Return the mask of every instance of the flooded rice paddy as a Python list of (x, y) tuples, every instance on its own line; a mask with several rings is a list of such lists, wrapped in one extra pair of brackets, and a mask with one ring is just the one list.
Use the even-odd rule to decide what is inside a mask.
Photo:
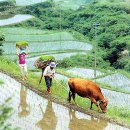
[[(126, 93), (130, 92), (130, 79), (123, 75), (118, 73), (114, 73), (116, 74), (110, 74), (112, 75), (105, 76), (101, 78), (96, 79), (96, 81), (101, 83), (106, 84), (111, 86), (117, 90), (122, 90), (124, 92), (128, 92)], [(77, 68), (73, 68), (67, 71), (67, 72), (76, 76), (79, 76), (85, 78), (90, 78), (88, 79), (94, 78), (94, 71), (93, 69)], [(102, 76), (105, 74), (103, 73), (104, 72), (96, 71), (96, 75), (98, 76)]]
[[(36, 42), (30, 42), (29, 46), (29, 50), (30, 54), (32, 51), (33, 53), (36, 52), (40, 53), (38, 52), (52, 51), (56, 51), (61, 50), (59, 51), (66, 50), (72, 50), (79, 51), (77, 50), (87, 51), (92, 49), (92, 45), (91, 44), (83, 43), (85, 42), (71, 41), (64, 41), (60, 42), (60, 41), (58, 42), (40, 42), (42, 43)], [(14, 41), (14, 43), (10, 43), (6, 44), (8, 43), (3, 44), (3, 49), (4, 51), (5, 49), (4, 54), (13, 54), (16, 52), (13, 50), (16, 50), (15, 43)]]
[(19, 15), (15, 15), (12, 17), (5, 19), (0, 20), (0, 26), (3, 26), (17, 23), (28, 20), (34, 17), (30, 15), (26, 15), (20, 14)]
[(113, 74), (108, 76), (102, 77), (104, 78), (97, 79), (97, 81), (107, 84), (108, 84), (114, 87), (118, 90), (119, 88), (126, 91), (126, 92), (130, 92), (130, 79), (125, 76), (121, 74), (115, 73), (117, 74)]
[(15, 127), (19, 127), (23, 130), (87, 130), (85, 129), (92, 130), (129, 130), (128, 128), (124, 128), (124, 127), (107, 122), (103, 120), (98, 119), (82, 113), (80, 112), (69, 109), (61, 105), (59, 105), (41, 97), (33, 92), (29, 90), (13, 79), (8, 76), (4, 74), (0, 73), (0, 79), (4, 81), (4, 85), (3, 83), (0, 87), (1, 94), (0, 97), (0, 104), (2, 104), (7, 97), (12, 97), (11, 101), (10, 106), (13, 107), (13, 113), (10, 119), (8, 119), (8, 123), (10, 123)]
[[(89, 78), (94, 78), (94, 70), (92, 69), (78, 68), (73, 68), (67, 71), (67, 72), (81, 77), (87, 78), (91, 79)], [(96, 70), (96, 75), (99, 76), (103, 75), (105, 74), (101, 72)]]
[[(11, 43), (11, 42), (15, 42), (24, 40), (30, 42), (30, 43), (33, 42), (48, 42), (61, 41), (59, 40), (64, 41), (74, 41), (75, 39), (72, 34), (64, 31), (62, 32), (53, 32), (45, 31), (34, 29), (28, 29), (28, 31), (26, 27), (26, 29), (22, 28), (9, 28), (7, 29), (8, 28), (2, 30), (6, 33), (5, 40), (5, 41)], [(22, 31), (26, 31), (25, 33)], [(11, 31), (12, 29), (12, 33)]]

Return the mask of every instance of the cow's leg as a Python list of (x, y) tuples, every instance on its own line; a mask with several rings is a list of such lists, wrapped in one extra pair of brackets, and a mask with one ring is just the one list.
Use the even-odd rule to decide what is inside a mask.
[(75, 96), (76, 96), (74, 92), (72, 92), (73, 101), (74, 101), (76, 105), (77, 105), (75, 101)]
[(71, 101), (72, 93), (70, 90), (68, 96), (68, 101), (70, 102)]
[(93, 102), (91, 100), (91, 104), (90, 109), (92, 109)]
[(97, 110), (100, 111), (100, 110), (99, 106), (97, 102), (93, 97), (91, 100), (91, 107), (89, 108), (91, 108), (93, 103), (97, 106)]

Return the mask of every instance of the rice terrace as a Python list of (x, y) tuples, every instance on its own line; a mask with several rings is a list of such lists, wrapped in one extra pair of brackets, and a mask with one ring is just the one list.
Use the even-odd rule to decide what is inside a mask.
[(0, 130), (130, 130), (130, 45), (130, 0), (0, 0), (0, 93)]

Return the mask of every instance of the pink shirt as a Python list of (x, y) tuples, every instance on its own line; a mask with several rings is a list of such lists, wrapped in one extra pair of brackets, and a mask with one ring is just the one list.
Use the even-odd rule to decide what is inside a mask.
[(25, 64), (26, 62), (25, 58), (25, 54), (19, 54), (19, 64)]

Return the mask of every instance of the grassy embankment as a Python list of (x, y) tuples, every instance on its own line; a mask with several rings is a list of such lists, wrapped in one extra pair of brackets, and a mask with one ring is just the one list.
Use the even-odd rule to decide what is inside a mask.
[[(122, 121), (126, 123), (127, 124), (129, 124), (130, 122), (130, 117), (129, 119), (130, 111), (127, 109), (121, 108), (119, 108), (115, 107), (117, 108), (110, 107), (108, 110), (106, 115), (104, 115), (104, 117), (108, 117), (115, 120), (119, 122), (123, 122)], [(12, 61), (6, 59), (2, 57), (0, 57), (0, 71), (3, 71), (11, 75), (15, 78), (20, 80), (19, 67)], [(54, 80), (52, 90), (53, 91), (52, 96), (53, 96), (58, 99), (64, 102), (66, 101), (68, 93), (67, 89), (67, 85), (66, 87), (65, 83), (58, 81)], [(45, 93), (46, 89), (45, 84), (43, 81), (41, 85), (38, 84), (38, 82), (40, 77), (29, 71), (28, 80), (24, 82), (30, 85), (28, 86), (30, 86), (35, 89), (42, 93)], [(77, 95), (76, 102), (77, 102), (79, 106), (83, 107), (85, 109), (89, 109), (90, 103), (90, 101), (79, 97)], [(99, 113), (95, 111), (96, 109), (94, 106), (94, 110), (93, 112), (95, 113)]]
[[(64, 51), (60, 50), (56, 50), (52, 51), (52, 50), (41, 52), (33, 52), (38, 50), (37, 49), (38, 46), (40, 46), (39, 40), (43, 42), (45, 42), (48, 40), (53, 42), (54, 39), (54, 41), (58, 41), (60, 40), (60, 36), (61, 34), (61, 40), (64, 41), (73, 41), (80, 40), (78, 41), (83, 41), (87, 40), (83, 37), (83, 34), (81, 37), (81, 34), (76, 32), (73, 32), (73, 35), (67, 32), (63, 32), (60, 34), (60, 33), (56, 31), (52, 31), (44, 30), (46, 31), (35, 29), (28, 28), (24, 28), (18, 27), (20, 28), (16, 28), (12, 27), (14, 28), (4, 28), (2, 29), (5, 34), (6, 42), (5, 44), (11, 45), (9, 44), (21, 40), (19, 39), (25, 39), (23, 40), (29, 41), (30, 45), (30, 49), (32, 45), (33, 47), (33, 42), (37, 42), (37, 47), (35, 47), (35, 50), (32, 50), (29, 57), (28, 58), (36, 56), (45, 55), (49, 53), (52, 54), (59, 53), (63, 53), (75, 52), (80, 52), (80, 50), (69, 50), (68, 47), (66, 51), (66, 43), (61, 43), (63, 48), (65, 49)], [(79, 61), (80, 60), (81, 62), (81, 58), (79, 59), (78, 61), (77, 57), (81, 57), (81, 56), (73, 56), (71, 59), (72, 63), (71, 65), (73, 68), (72, 64), (74, 64), (75, 64), (77, 68), (77, 66), (82, 68), (83, 66), (81, 65), (86, 65), (85, 67), (92, 69), (94, 69), (89, 67), (91, 66), (92, 64), (91, 62), (89, 66), (89, 63), (87, 67), (86, 62), (87, 63), (89, 62), (84, 60), (88, 59), (87, 58), (87, 57), (82, 60), (83, 63), (80, 65), (79, 65)], [(113, 71), (108, 72), (107, 70), (109, 69), (113, 69), (115, 68), (110, 68), (106, 69), (106, 63), (105, 65), (105, 69), (101, 68), (103, 69), (98, 68), (97, 70), (101, 71), (101, 72), (105, 73), (104, 75), (96, 77), (98, 78), (96, 79), (107, 76), (108, 75), (113, 74)], [(98, 83), (102, 86), (107, 89), (116, 91), (120, 92), (129, 93), (123, 90), (118, 89), (118, 90), (114, 87), (107, 84)], [(78, 77), (80, 76), (70, 74), (70, 73), (65, 72), (67, 71), (67, 69), (58, 69), (58, 71), (57, 72), (67, 76), (68, 77), (72, 76), (70, 77)], [(47, 46), (44, 46), (45, 50), (47, 50), (51, 48), (47, 48)], [(54, 48), (58, 45), (56, 45), (52, 47)], [(69, 59), (67, 59), (67, 64), (69, 61)], [(14, 51), (14, 47), (12, 51), (13, 53)], [(12, 55), (9, 54), (10, 57), (14, 55)], [(16, 56), (13, 57), (17, 58), (16, 57)], [(99, 66), (101, 67), (99, 63)], [(77, 62), (76, 60), (77, 58)], [(92, 62), (94, 61), (90, 61)], [(14, 40), (15, 38), (15, 41)]]

